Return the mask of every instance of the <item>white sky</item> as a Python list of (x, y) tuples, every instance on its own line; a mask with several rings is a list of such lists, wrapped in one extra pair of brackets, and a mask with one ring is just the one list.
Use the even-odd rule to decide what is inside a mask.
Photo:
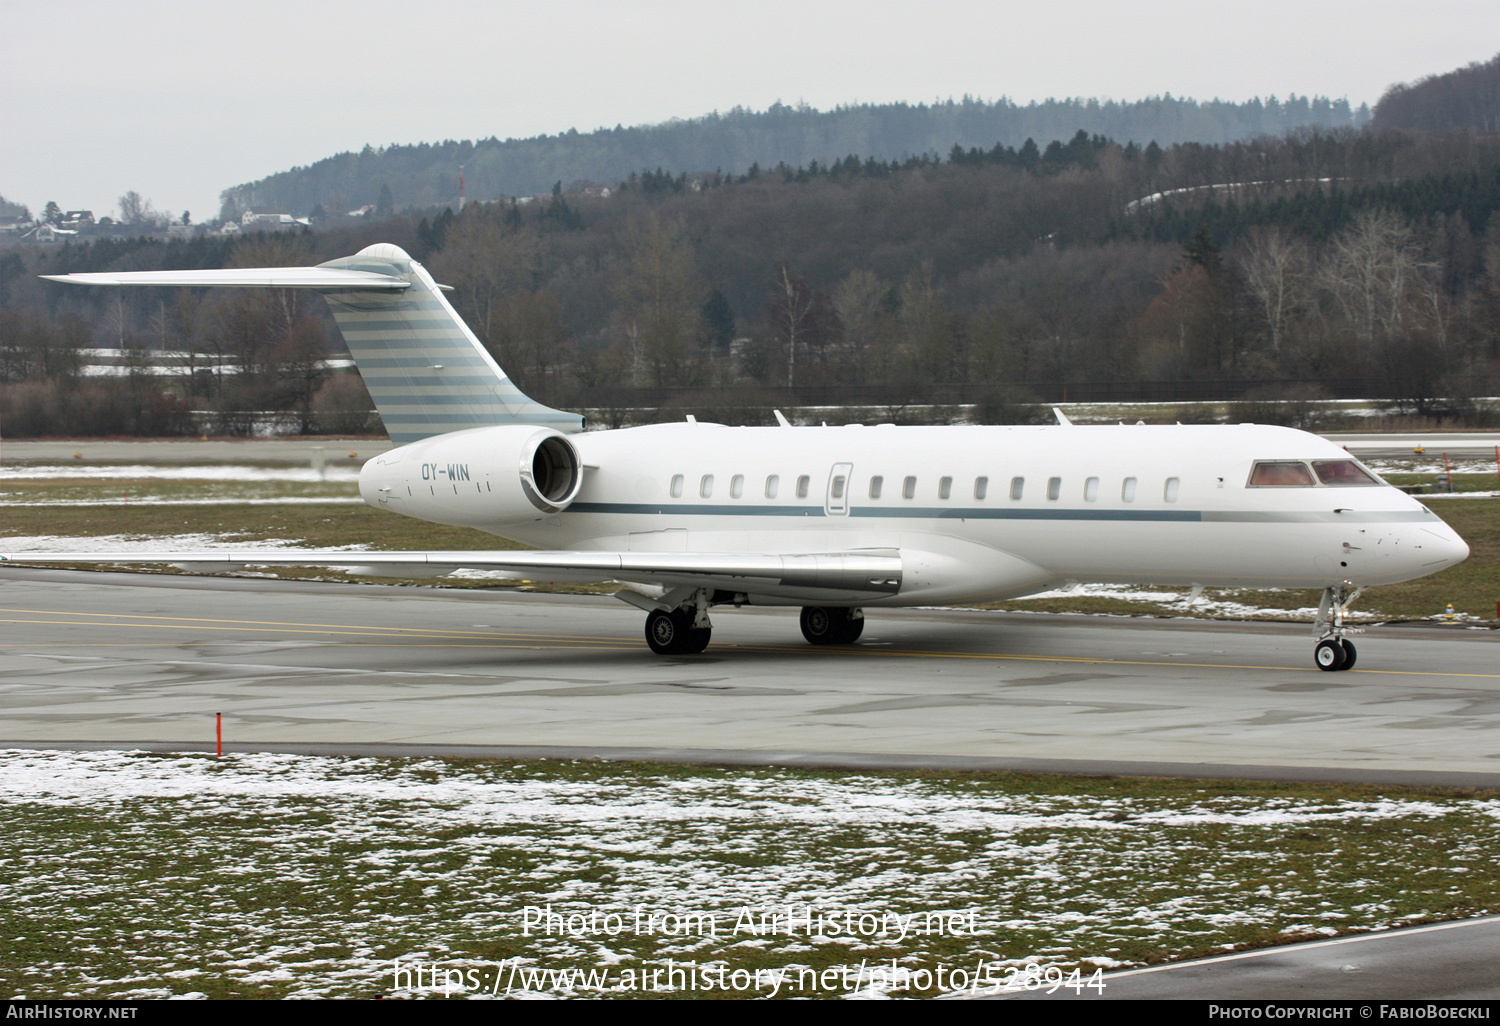
[(694, 0), (524, 0), (255, 0), (232, 4), (155, 0), (0, 0), (0, 31), (7, 43), (0, 65), (0, 195), (39, 211), (47, 201), (113, 215), (119, 195), (134, 188), (163, 210), (207, 220), (217, 214), (220, 189), (364, 145), (532, 135), (654, 122), (743, 106), (759, 110), (778, 100), (824, 108), (847, 103), (1008, 96), (1020, 101), (1067, 95), (1131, 100), (1162, 93), (1202, 99), (1318, 93), (1373, 104), (1388, 85), (1488, 59), (1500, 50), (1500, 4), (1492, 0), (1274, 0), (1234, 5), (1198, 0), (826, 0), (768, 0), (731, 4)]

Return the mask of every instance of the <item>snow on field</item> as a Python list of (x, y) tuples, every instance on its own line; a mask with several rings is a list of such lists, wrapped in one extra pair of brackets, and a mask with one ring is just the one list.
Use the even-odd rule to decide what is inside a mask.
[[(1183, 797), (1009, 791), (984, 781), (706, 769), (687, 773), (602, 765), (461, 763), (259, 754), (224, 757), (12, 750), (0, 752), (0, 877), (17, 952), (28, 936), (44, 938), (45, 964), (17, 966), (7, 996), (164, 997), (226, 986), (241, 993), (369, 997), (395, 990), (394, 960), (485, 968), (504, 956), (533, 967), (752, 961), (791, 967), (833, 949), (842, 964), (895, 948), (908, 964), (984, 960), (1013, 967), (1034, 959), (1086, 967), (1136, 964), (1121, 945), (1231, 947), (1241, 927), (1305, 934), (1388, 928), (1429, 914), (1380, 882), (1395, 872), (1450, 887), (1450, 872), (1490, 865), (1500, 824), (1500, 802), (1478, 799), (1321, 801), (1200, 789)], [(849, 926), (847, 914), (908, 915), (934, 910), (967, 918), (963, 935), (895, 937)], [(643, 911), (678, 918), (701, 913), (715, 932), (658, 929), (610, 934), (597, 917)], [(1364, 824), (1359, 851), (1313, 856), (1288, 839)], [(738, 915), (791, 908), (818, 912), (820, 926), (747, 932)], [(522, 931), (526, 909), (594, 919), (594, 927)], [(1415, 849), (1398, 835), (1438, 829), (1454, 843)]]
[(46, 501), (8, 501), (5, 493), (0, 491), (0, 507), (18, 508), (23, 507), (83, 507), (106, 506), (115, 507), (123, 504), (146, 506), (224, 506), (362, 504), (362, 498), (337, 496), (321, 497), (291, 496), (267, 498), (209, 497), (193, 499), (165, 499), (156, 497), (126, 496), (119, 498), (81, 500), (71, 498)]
[[(1019, 601), (1068, 598), (1099, 598), (1159, 605), (1167, 612), (1234, 618), (1250, 618), (1273, 617), (1280, 619), (1313, 619), (1318, 611), (1316, 605), (1297, 608), (1265, 607), (1237, 601), (1232, 597), (1213, 597), (1205, 594), (1190, 602), (1191, 592), (1138, 588), (1128, 586), (1084, 584), (1029, 596)], [(1373, 618), (1373, 614), (1351, 611), (1350, 619)], [(1218, 589), (1221, 596), (1225, 595), (1225, 589)]]
[[(282, 539), (258, 540), (238, 540), (218, 534), (191, 533), (162, 536), (149, 535), (102, 535), (68, 536), (32, 535), (0, 536), (0, 549), (9, 555), (38, 554), (65, 551), (83, 551), (128, 554), (140, 552), (172, 552), (258, 550), (294, 550), (303, 546), (296, 542)], [(365, 546), (350, 545), (333, 548), (338, 551), (365, 551)]]
[(0, 467), (0, 483), (11, 480), (94, 479), (180, 480), (226, 482), (285, 482), (308, 483), (331, 482), (353, 482), (358, 481), (359, 469), (345, 466), (329, 466), (320, 471), (309, 467), (287, 466), (213, 465), (71, 465), (67, 464), (51, 465), (12, 464)]

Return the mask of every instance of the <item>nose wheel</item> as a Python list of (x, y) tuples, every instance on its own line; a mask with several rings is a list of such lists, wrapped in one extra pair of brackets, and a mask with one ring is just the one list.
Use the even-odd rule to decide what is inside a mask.
[(1315, 649), (1315, 662), (1320, 670), (1327, 671), (1349, 670), (1353, 667), (1357, 658), (1357, 652), (1353, 643), (1341, 638), (1331, 638), (1319, 642)]
[(1350, 605), (1363, 589), (1353, 587), (1349, 581), (1342, 584), (1325, 588), (1314, 629), (1318, 639), (1314, 654), (1314, 662), (1320, 670), (1331, 672), (1352, 669), (1357, 659), (1357, 651), (1347, 635), (1361, 633), (1361, 629), (1345, 626), (1344, 619)]

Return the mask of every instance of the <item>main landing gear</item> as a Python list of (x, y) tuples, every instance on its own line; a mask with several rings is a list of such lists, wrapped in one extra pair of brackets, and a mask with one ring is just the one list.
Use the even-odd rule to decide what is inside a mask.
[(1363, 589), (1354, 587), (1349, 581), (1339, 585), (1325, 588), (1313, 632), (1319, 639), (1315, 647), (1314, 660), (1319, 669), (1325, 671), (1338, 671), (1352, 669), (1357, 659), (1356, 647), (1347, 639), (1347, 635), (1362, 633), (1362, 629), (1345, 626), (1344, 619), (1350, 605)]
[(811, 607), (804, 607), (801, 611), (800, 624), (803, 635), (809, 643), (816, 645), (848, 644), (860, 638), (865, 622), (862, 609)]
[[(649, 608), (645, 626), (645, 636), (650, 649), (658, 655), (695, 655), (703, 652), (710, 642), (712, 630), (707, 611), (715, 596), (705, 589), (667, 597), (679, 599), (680, 604), (666, 610), (657, 606)], [(802, 609), (800, 623), (802, 632), (807, 641), (816, 645), (851, 644), (861, 636), (865, 622), (863, 610), (855, 608), (806, 607)], [(640, 604), (649, 605), (649, 601), (641, 597)]]
[(653, 652), (659, 655), (698, 654), (704, 651), (710, 642), (712, 627), (693, 627), (694, 617), (692, 610), (679, 608), (669, 612), (658, 609), (648, 614), (645, 629), (646, 640)]
[[(659, 655), (694, 655), (703, 652), (709, 643), (713, 629), (708, 613), (712, 599), (711, 593), (706, 589), (690, 589), (684, 588), (663, 597), (676, 603), (669, 608), (649, 607), (645, 628), (645, 637), (652, 651)], [(629, 597), (630, 593), (622, 591), (619, 595)], [(649, 606), (649, 601), (641, 599), (641, 604)]]

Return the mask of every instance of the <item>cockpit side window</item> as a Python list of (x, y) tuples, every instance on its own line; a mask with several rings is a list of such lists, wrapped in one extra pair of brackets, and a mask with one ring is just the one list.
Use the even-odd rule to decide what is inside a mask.
[(1306, 464), (1299, 461), (1262, 461), (1256, 463), (1252, 469), (1248, 485), (1252, 487), (1292, 487), (1315, 486), (1316, 482)]
[(1318, 477), (1324, 485), (1337, 486), (1377, 486), (1382, 483), (1352, 460), (1328, 460), (1326, 461), (1313, 461), (1312, 466)]

